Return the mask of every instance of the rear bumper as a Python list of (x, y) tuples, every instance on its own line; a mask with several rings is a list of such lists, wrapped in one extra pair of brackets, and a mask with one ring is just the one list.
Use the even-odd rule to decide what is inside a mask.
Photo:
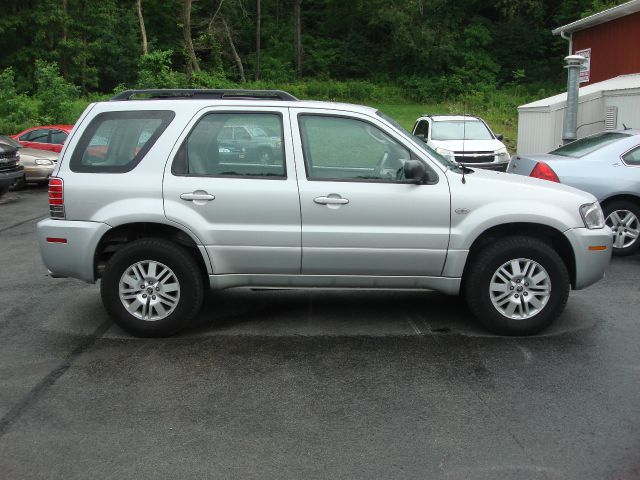
[(97, 245), (102, 237), (111, 227), (107, 224), (99, 222), (89, 222), (46, 219), (37, 223), (37, 238), (42, 260), (53, 276), (62, 276), (76, 278), (91, 283), (95, 283), (94, 257)]
[[(586, 287), (598, 281), (603, 278), (609, 265), (612, 253), (612, 233), (608, 226), (607, 228), (591, 230), (586, 228), (577, 228), (566, 231), (565, 235), (572, 245), (575, 257), (576, 267), (576, 276), (574, 289), (578, 290)], [(593, 249), (602, 247), (607, 247), (603, 250)]]

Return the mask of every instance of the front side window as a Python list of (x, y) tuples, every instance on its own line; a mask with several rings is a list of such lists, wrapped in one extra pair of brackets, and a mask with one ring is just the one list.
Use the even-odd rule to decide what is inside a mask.
[(632, 166), (640, 166), (640, 147), (637, 147), (623, 155), (623, 160), (625, 164)]
[(404, 161), (411, 158), (411, 152), (375, 126), (367, 122), (351, 118), (304, 114), (299, 117), (308, 180), (402, 181), (404, 179), (403, 170)]
[(429, 122), (425, 120), (420, 120), (422, 121), (419, 121), (415, 129), (415, 135), (421, 135), (426, 139), (428, 138), (429, 130)]
[(72, 155), (70, 165), (73, 172), (91, 172), (120, 173), (132, 170), (144, 157), (175, 116), (174, 112), (168, 111), (127, 111), (125, 112), (110, 112), (98, 114), (90, 123), (83, 133), (81, 138)]
[[(274, 113), (225, 113), (208, 113), (200, 119), (181, 146), (172, 165), (172, 173), (176, 175), (201, 176), (257, 177), (279, 179), (286, 178), (285, 159), (283, 143), (282, 115)], [(267, 128), (276, 135), (269, 137), (263, 134)], [(262, 131), (263, 135), (251, 134)]]
[(41, 143), (48, 143), (49, 129), (40, 129), (38, 130), (33, 130), (20, 137), (20, 141), (25, 141)]

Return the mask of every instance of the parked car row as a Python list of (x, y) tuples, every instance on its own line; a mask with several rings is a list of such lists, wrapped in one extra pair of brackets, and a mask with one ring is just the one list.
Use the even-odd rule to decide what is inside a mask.
[(17, 134), (9, 136), (0, 134), (0, 196), (4, 195), (10, 187), (21, 188), (27, 183), (47, 183), (55, 167), (62, 147), (73, 127), (72, 125), (54, 125), (50, 126), (33, 127)]

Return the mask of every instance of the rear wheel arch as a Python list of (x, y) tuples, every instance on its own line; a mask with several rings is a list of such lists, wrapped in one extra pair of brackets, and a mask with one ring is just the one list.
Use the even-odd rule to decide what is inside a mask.
[(168, 240), (185, 247), (199, 266), (204, 279), (208, 279), (209, 259), (204, 257), (198, 247), (198, 243), (191, 234), (171, 225), (149, 222), (137, 222), (119, 225), (108, 230), (99, 241), (94, 254), (94, 275), (96, 279), (101, 277), (107, 263), (113, 255), (124, 246), (136, 240), (147, 238), (156, 238)]
[(640, 208), (640, 197), (635, 195), (629, 194), (621, 194), (617, 195), (614, 195), (605, 199), (600, 202), (602, 208), (605, 209), (607, 205), (609, 205), (614, 202), (621, 201), (627, 201), (633, 203)]
[(472, 264), (475, 257), (486, 247), (498, 239), (510, 236), (528, 236), (542, 241), (550, 245), (561, 258), (569, 274), (572, 287), (575, 287), (576, 277), (576, 263), (575, 256), (571, 244), (564, 234), (555, 228), (542, 224), (522, 222), (497, 225), (492, 227), (480, 234), (471, 245), (464, 269), (462, 278), (464, 279), (467, 273), (468, 268)]

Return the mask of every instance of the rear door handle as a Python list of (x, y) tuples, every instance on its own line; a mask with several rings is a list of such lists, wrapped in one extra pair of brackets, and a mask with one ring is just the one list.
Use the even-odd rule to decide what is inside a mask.
[(337, 196), (338, 197), (326, 196), (315, 197), (314, 202), (323, 205), (341, 205), (350, 203), (348, 199)]
[(196, 191), (189, 193), (184, 193), (180, 195), (180, 199), (187, 201), (211, 201), (215, 199), (215, 195), (208, 194), (207, 192), (201, 191)]

